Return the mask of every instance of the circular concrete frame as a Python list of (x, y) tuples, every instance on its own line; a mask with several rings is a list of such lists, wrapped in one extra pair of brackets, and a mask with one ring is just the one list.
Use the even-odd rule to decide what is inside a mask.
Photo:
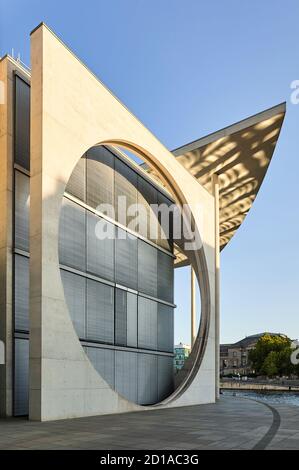
[[(187, 375), (177, 388), (166, 398), (152, 405), (141, 405), (145, 408), (152, 407), (156, 407), (170, 402), (181, 395), (184, 391), (191, 383), (200, 367), (203, 358), (205, 353), (209, 331), (210, 317), (209, 279), (206, 264), (206, 260), (202, 243), (200, 248), (191, 254), (185, 251), (185, 254), (189, 260), (193, 268), (197, 278), (200, 290), (202, 302), (201, 303), (201, 311), (200, 324), (194, 345), (191, 352), (191, 364), (188, 365), (190, 369)], [(154, 159), (145, 150), (132, 143), (124, 142), (117, 139), (98, 143), (94, 146), (113, 146), (123, 148), (135, 154), (143, 160), (153, 169), (158, 172), (159, 176), (171, 193), (180, 209), (186, 202), (183, 191), (177, 187), (174, 188), (167, 176), (167, 172), (162, 171), (155, 166)], [(191, 213), (191, 225), (194, 225), (195, 230), (199, 230), (196, 226), (192, 212)], [(117, 394), (118, 392), (114, 389)]]

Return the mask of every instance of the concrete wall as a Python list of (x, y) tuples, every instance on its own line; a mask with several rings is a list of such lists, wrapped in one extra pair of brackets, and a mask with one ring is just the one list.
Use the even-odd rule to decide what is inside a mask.
[(214, 199), (180, 164), (174, 157), (97, 79), (55, 36), (45, 25), (40, 25), (31, 35), (31, 56), (32, 70), (31, 93), (31, 170), (30, 193), (31, 202), (30, 229), (30, 418), (36, 420), (47, 420), (146, 409), (124, 399), (111, 389), (95, 370), (84, 353), (73, 327), (66, 305), (59, 271), (58, 250), (58, 228), (61, 203), (66, 184), (74, 167), (82, 155), (95, 144), (120, 144), (130, 150), (135, 150), (147, 163), (158, 171), (179, 204), (187, 203), (191, 206), (197, 230), (202, 238), (203, 246), (189, 254), (201, 288), (202, 302), (201, 324), (195, 347), (195, 360), (189, 377), (173, 395), (158, 406), (181, 406), (191, 404), (211, 402), (215, 400), (215, 254)]

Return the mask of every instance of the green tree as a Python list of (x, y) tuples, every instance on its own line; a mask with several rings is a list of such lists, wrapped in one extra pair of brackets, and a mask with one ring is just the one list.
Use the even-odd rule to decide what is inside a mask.
[(270, 334), (264, 334), (258, 341), (254, 349), (251, 350), (249, 354), (249, 359), (257, 374), (261, 374), (271, 376), (278, 374), (281, 375), (288, 375), (295, 371), (295, 367), (291, 363), (290, 358), (292, 350), (291, 347), (291, 340), (284, 336), (274, 336)]
[(275, 351), (271, 351), (267, 356), (264, 361), (262, 366), (261, 371), (263, 375), (267, 375), (268, 377), (272, 377), (278, 374), (278, 365), (277, 367), (278, 359), (278, 353)]

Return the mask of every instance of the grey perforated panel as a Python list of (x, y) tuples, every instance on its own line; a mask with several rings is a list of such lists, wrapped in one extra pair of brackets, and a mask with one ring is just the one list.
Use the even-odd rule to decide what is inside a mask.
[(86, 339), (86, 279), (83, 277), (72, 273), (67, 271), (61, 270), (61, 276), (63, 284), (65, 297), (69, 312), (74, 325), (76, 331), (79, 338)]
[(123, 230), (117, 227), (116, 231), (117, 235), (115, 242), (115, 278), (116, 282), (123, 285), (137, 290), (137, 238), (128, 234)]
[(144, 405), (155, 404), (158, 400), (157, 373), (157, 356), (149, 354), (145, 354), (139, 353), (138, 356), (138, 403)]
[(15, 76), (15, 162), (24, 168), (28, 170), (30, 169), (30, 86), (17, 76)]
[(174, 361), (172, 357), (164, 356), (158, 356), (158, 402), (169, 396), (173, 392), (174, 388)]
[(173, 352), (174, 348), (174, 309), (166, 305), (159, 303), (158, 306), (158, 350), (168, 352)]
[(137, 347), (137, 295), (134, 294), (129, 292), (127, 294), (127, 346), (133, 347)]
[(113, 205), (114, 171), (114, 155), (105, 148), (101, 146), (94, 147), (87, 152), (87, 204), (96, 209), (101, 204), (109, 204)]
[(29, 341), (25, 339), (15, 339), (15, 357), (14, 380), (14, 416), (20, 416), (28, 414), (29, 400)]
[(154, 297), (157, 297), (157, 262), (158, 250), (154, 247), (143, 241), (139, 239), (138, 242), (138, 290)]
[(119, 289), (115, 289), (115, 344), (125, 346), (127, 345), (127, 295), (126, 291)]
[(86, 270), (86, 224), (85, 209), (81, 207), (77, 204), (65, 198), (64, 198), (62, 203), (59, 230), (59, 255), (60, 263), (84, 271)]
[(29, 331), (29, 258), (19, 255), (15, 255), (15, 329), (22, 331)]
[(15, 247), (23, 250), (29, 253), (29, 207), (30, 209), (29, 184), (30, 182), (29, 177), (17, 171), (15, 173)]
[(137, 402), (137, 354), (132, 352), (116, 351), (115, 354), (115, 387), (117, 392), (130, 401)]
[(138, 347), (147, 349), (156, 350), (157, 348), (157, 302), (151, 300), (146, 298), (138, 297)]
[[(134, 216), (134, 214), (130, 217), (128, 214), (128, 208), (133, 204), (137, 204), (137, 176), (136, 172), (120, 160), (116, 158), (115, 161), (115, 201), (116, 219), (123, 225), (127, 226)], [(125, 202), (125, 206), (123, 201), (120, 201), (120, 195)]]
[(106, 343), (114, 343), (114, 288), (96, 281), (87, 280), (87, 337), (88, 339)]
[(115, 384), (114, 375), (115, 375), (114, 370), (115, 370), (114, 359), (115, 352), (114, 350), (89, 347), (86, 347), (86, 353), (94, 367), (104, 380), (114, 389)]
[(161, 299), (173, 303), (173, 285), (174, 279), (173, 281), (174, 271), (174, 261), (172, 257), (166, 254), (161, 251), (158, 251), (158, 270), (157, 268), (158, 277), (157, 281), (158, 289), (157, 296)]
[(84, 202), (86, 201), (86, 159), (84, 155), (78, 162), (73, 171), (66, 187), (66, 191), (70, 194), (74, 196)]
[(109, 280), (114, 280), (114, 247), (115, 229), (114, 225), (88, 211), (87, 212), (87, 271)]

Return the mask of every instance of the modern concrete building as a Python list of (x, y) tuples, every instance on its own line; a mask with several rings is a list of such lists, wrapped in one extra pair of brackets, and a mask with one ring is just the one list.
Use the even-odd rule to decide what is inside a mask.
[[(227, 128), (170, 152), (130, 112), (45, 25), (41, 24), (31, 34), (31, 71), (6, 55), (0, 62), (0, 78), (2, 86), (0, 145), (0, 195), (1, 217), (0, 246), (0, 339), (5, 345), (5, 364), (0, 366), (0, 411), (2, 416), (26, 414), (33, 420), (48, 420), (214, 402), (218, 397), (219, 343), (219, 294), (220, 250), (226, 246), (250, 209), (269, 165), (285, 114), (285, 104), (279, 105)], [(173, 278), (174, 267), (191, 265), (193, 280), (198, 280), (201, 296), (200, 329), (195, 333), (195, 302), (192, 302), (192, 353), (173, 383), (173, 333), (174, 311)], [(166, 219), (152, 208), (157, 205), (171, 206), (174, 201), (184, 224), (179, 237), (172, 232), (175, 227), (171, 211)], [(132, 228), (133, 213), (118, 206), (121, 199), (129, 205), (140, 204), (143, 208), (138, 224)], [(137, 155), (147, 166), (140, 166), (128, 157), (128, 152)], [(149, 229), (153, 224), (159, 228), (153, 236)], [(183, 210), (187, 205), (190, 217), (189, 221)]]

